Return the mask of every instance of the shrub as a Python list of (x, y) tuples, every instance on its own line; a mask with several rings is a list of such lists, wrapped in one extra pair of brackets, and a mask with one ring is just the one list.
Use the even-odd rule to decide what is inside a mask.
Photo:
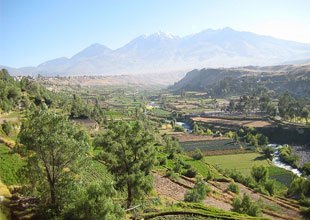
[(265, 182), (264, 187), (271, 197), (272, 196), (273, 196), (275, 192), (275, 182), (272, 180), (267, 180), (269, 181)]
[(183, 127), (178, 125), (175, 125), (174, 130), (176, 132), (184, 132), (185, 131)]
[(259, 166), (255, 165), (252, 167), (251, 174), (252, 176), (257, 183), (264, 182), (269, 178), (269, 174), (268, 170), (265, 166), (261, 165)]
[(310, 163), (305, 163), (302, 168), (302, 170), (304, 174), (309, 176), (310, 174)]
[(209, 169), (207, 175), (204, 179), (206, 181), (213, 180), (214, 176), (214, 175)]
[(203, 154), (201, 150), (200, 149), (196, 149), (194, 155), (192, 156), (194, 160), (201, 160), (203, 158)]
[(263, 149), (263, 153), (266, 157), (267, 158), (271, 160), (272, 160), (274, 152), (275, 151), (274, 148), (270, 147), (264, 147)]
[(160, 166), (161, 164), (162, 166), (167, 164), (167, 162), (166, 158), (162, 157), (164, 158), (160, 158), (159, 162)]
[(251, 216), (259, 216), (261, 215), (261, 211), (259, 207), (252, 201), (248, 195), (244, 194), (242, 199), (238, 198), (240, 197), (235, 197), (232, 204), (233, 208), (232, 211), (234, 211), (240, 213), (247, 214)]
[(204, 200), (206, 196), (211, 190), (210, 188), (206, 186), (205, 182), (201, 179), (198, 179), (193, 189), (190, 190), (185, 194), (184, 201), (189, 202), (202, 202)]
[(228, 187), (228, 190), (237, 194), (241, 191), (240, 190), (237, 184), (235, 183), (230, 183)]
[(4, 121), (4, 122), (1, 126), (4, 133), (8, 136), (10, 135), (13, 129), (13, 127), (11, 123), (7, 121)]
[(173, 170), (175, 173), (181, 173), (182, 165), (180, 161), (178, 159), (174, 165)]
[(173, 172), (172, 170), (169, 170), (167, 171), (165, 176), (168, 177), (168, 178), (176, 181), (179, 180), (179, 175), (178, 174)]
[(184, 164), (183, 167), (185, 169), (190, 169), (191, 167), (191, 165), (189, 164)]
[(183, 174), (185, 176), (191, 178), (195, 177), (197, 175), (197, 171), (193, 168), (189, 168), (191, 169), (187, 169)]
[(305, 208), (307, 207), (301, 207), (301, 212), (300, 210), (301, 215), (305, 217), (305, 219), (308, 219), (310, 215), (310, 208), (309, 207)]

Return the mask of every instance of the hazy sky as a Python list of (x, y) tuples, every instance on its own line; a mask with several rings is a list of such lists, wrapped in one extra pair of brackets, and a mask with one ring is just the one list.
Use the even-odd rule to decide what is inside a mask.
[(50, 59), (64, 56), (69, 57), (93, 43), (103, 44), (113, 49), (120, 47), (134, 38), (144, 33), (150, 33), (162, 31), (181, 36), (199, 32), (208, 28), (217, 29), (229, 26), (233, 29), (252, 32), (300, 42), (310, 43), (310, 0), (216, 0), (212, 1), (204, 0), (0, 0), (0, 26), (1, 30), (0, 45), (0, 65), (5, 65), (13, 67), (34, 66)]

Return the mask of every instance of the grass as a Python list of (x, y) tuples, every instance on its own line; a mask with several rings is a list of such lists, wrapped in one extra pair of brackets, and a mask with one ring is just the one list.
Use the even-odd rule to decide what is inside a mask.
[(24, 161), (22, 159), (19, 154), (15, 153), (12, 152), (8, 147), (3, 144), (0, 144), (0, 177), (4, 184), (9, 185), (19, 184), (20, 180), (18, 174), (19, 169), (24, 165)]
[(216, 167), (218, 167), (224, 170), (226, 169), (231, 170), (236, 170), (240, 172), (244, 175), (250, 175), (251, 168), (256, 164), (257, 165), (262, 165), (269, 166), (268, 162), (261, 154), (257, 153), (246, 153), (244, 154), (220, 155), (216, 156), (208, 156), (204, 158), (204, 161)]

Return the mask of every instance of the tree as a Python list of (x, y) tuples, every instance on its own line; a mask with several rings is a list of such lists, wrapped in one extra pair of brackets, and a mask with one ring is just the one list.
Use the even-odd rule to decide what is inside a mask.
[(105, 181), (101, 183), (94, 183), (87, 187), (82, 187), (76, 194), (74, 202), (70, 203), (68, 208), (64, 211), (63, 218), (65, 220), (102, 220), (100, 219), (115, 220), (122, 219), (124, 216), (124, 212), (120, 206), (120, 205), (114, 203), (112, 199), (116, 194), (116, 190), (113, 187), (113, 182)]
[(269, 173), (267, 167), (266, 167), (262, 165), (259, 166), (255, 165), (252, 167), (251, 174), (252, 176), (257, 183), (264, 182), (269, 179)]
[(205, 199), (206, 195), (212, 190), (210, 188), (206, 186), (205, 182), (201, 179), (198, 179), (194, 187), (189, 191), (185, 194), (184, 201), (189, 202), (201, 202)]
[(304, 107), (302, 110), (301, 115), (306, 121), (307, 125), (308, 123), (308, 119), (310, 115), (310, 112), (308, 108)]
[(263, 153), (266, 157), (267, 158), (271, 160), (272, 160), (274, 152), (275, 152), (274, 148), (270, 147), (271, 146), (267, 146), (263, 148)]
[[(63, 195), (59, 192), (73, 179), (69, 179), (73, 176), (75, 170), (85, 156), (89, 149), (89, 141), (88, 137), (84, 131), (80, 130), (71, 123), (67, 117), (45, 109), (32, 113), (27, 120), (23, 122), (19, 136), (20, 142), (24, 147), (27, 154), (27, 165), (28, 171), (25, 173), (30, 175), (28, 180), (40, 194), (42, 200), (47, 197), (48, 203), (57, 213), (59, 210), (59, 200)], [(46, 188), (49, 188), (49, 196), (46, 195)]]
[(140, 199), (143, 195), (151, 190), (152, 186), (152, 178), (151, 171), (156, 159), (154, 143), (154, 138), (150, 129), (146, 125), (139, 121), (136, 121), (130, 124), (123, 121), (117, 121), (119, 122), (110, 123), (105, 133), (98, 136), (95, 141), (95, 146), (102, 150), (99, 156), (99, 159), (105, 162), (110, 172), (115, 176), (117, 188), (127, 190), (127, 208), (129, 208), (135, 199)]

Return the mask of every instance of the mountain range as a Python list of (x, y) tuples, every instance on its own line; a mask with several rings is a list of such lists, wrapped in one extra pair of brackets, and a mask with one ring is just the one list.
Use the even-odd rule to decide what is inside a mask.
[(224, 28), (215, 30), (209, 29), (198, 33), (183, 37), (179, 37), (174, 35), (161, 32), (149, 35), (142, 35), (134, 39), (127, 44), (120, 48), (113, 50), (101, 44), (93, 44), (69, 58), (63, 57), (47, 61), (35, 67), (13, 68), (1, 66), (8, 69), (12, 74), (19, 75), (35, 75), (40, 74), (45, 76), (104, 75), (130, 75), (152, 73), (161, 73), (184, 72), (196, 68), (213, 67), (232, 67), (250, 65), (272, 65), (295, 60), (310, 59), (310, 44), (299, 43), (256, 34), (249, 32), (236, 31), (230, 28)]

